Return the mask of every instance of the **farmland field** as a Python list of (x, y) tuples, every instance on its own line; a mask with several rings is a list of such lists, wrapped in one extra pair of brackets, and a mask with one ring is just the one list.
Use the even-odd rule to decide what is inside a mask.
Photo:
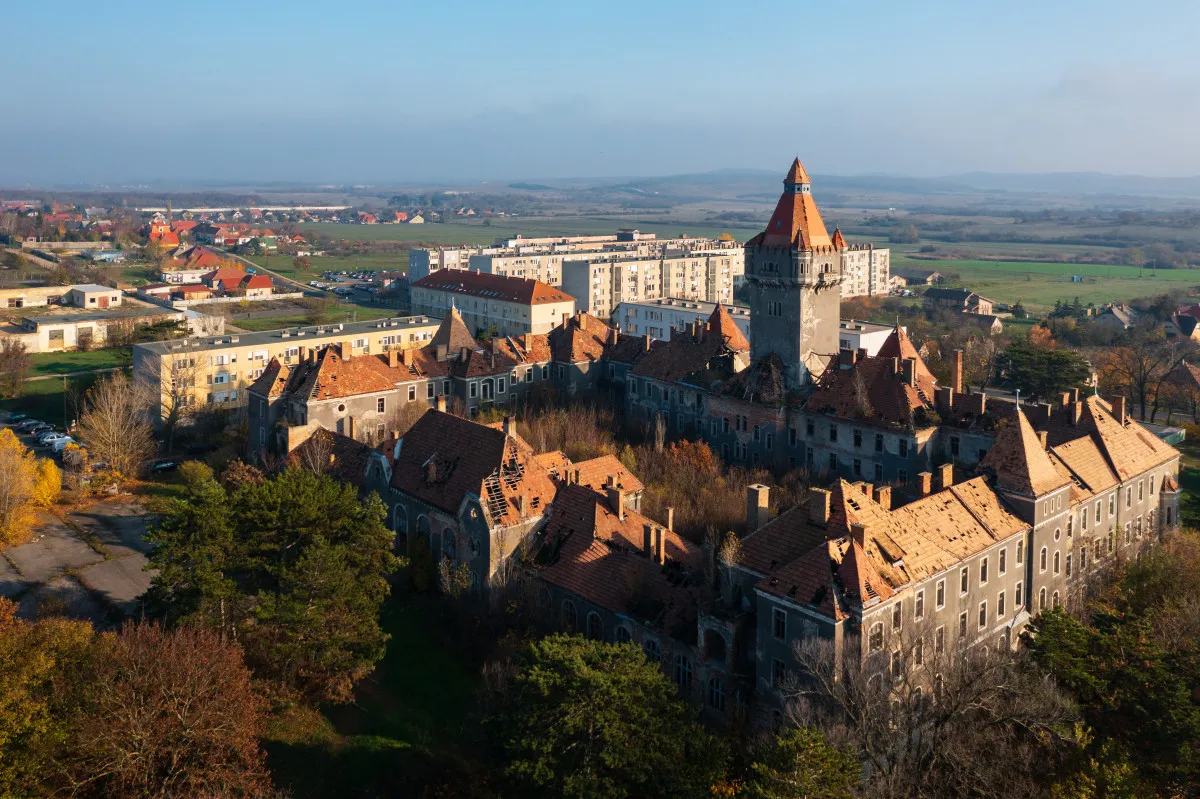
[[(1030, 312), (1044, 312), (1052, 309), (1056, 300), (1071, 301), (1077, 296), (1083, 304), (1099, 304), (1161, 294), (1174, 289), (1185, 289), (1200, 285), (1200, 273), (1188, 269), (1159, 270), (1155, 276), (1152, 271), (1126, 266), (988, 261), (929, 261), (900, 257), (893, 257), (892, 268), (922, 268), (956, 273), (965, 287), (995, 301), (1009, 303), (1021, 301)], [(1084, 282), (1070, 282), (1070, 275), (1083, 276)]]

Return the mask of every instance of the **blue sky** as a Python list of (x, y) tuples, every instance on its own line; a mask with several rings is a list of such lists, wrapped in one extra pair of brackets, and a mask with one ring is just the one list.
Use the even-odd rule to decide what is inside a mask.
[(0, 57), (0, 182), (108, 182), (180, 179), (370, 182), (669, 174), (741, 167), (777, 169), (798, 153), (816, 173), (943, 175), (966, 171), (1096, 171), (1158, 175), (1200, 175), (1200, 50), (1192, 41), (1200, 23), (1200, 3), (1181, 1), (909, 2), (605, 2), (341, 2), (209, 0), (203, 3), (58, 1), (5, 3), (6, 34)]

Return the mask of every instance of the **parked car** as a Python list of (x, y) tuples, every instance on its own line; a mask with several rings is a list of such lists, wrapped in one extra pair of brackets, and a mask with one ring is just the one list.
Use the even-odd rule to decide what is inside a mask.
[(28, 431), (30, 427), (44, 423), (39, 420), (31, 418), (27, 418), (17, 424), (17, 428), (23, 431)]
[(53, 426), (47, 423), (40, 422), (25, 429), (25, 432), (36, 435), (41, 432), (53, 429)]
[(67, 434), (51, 429), (40, 432), (36, 436), (38, 443), (45, 446), (49, 441), (66, 436)]
[(74, 439), (69, 436), (64, 436), (63, 438), (54, 440), (50, 445), (54, 453), (61, 453), (68, 444), (77, 443)]
[(175, 470), (180, 466), (177, 461), (169, 459), (161, 459), (151, 463), (146, 470), (151, 474), (160, 474), (170, 472)]
[(28, 414), (18, 413), (12, 413), (8, 415), (8, 416), (6, 421), (11, 424), (15, 424), (20, 421), (24, 420), (28, 418)]

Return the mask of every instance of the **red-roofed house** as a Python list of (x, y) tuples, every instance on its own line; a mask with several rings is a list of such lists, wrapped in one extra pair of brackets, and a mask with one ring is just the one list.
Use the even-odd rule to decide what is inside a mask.
[(273, 290), (273, 282), (268, 275), (246, 275), (239, 284), (239, 288), (247, 298), (260, 298), (272, 296)]
[(490, 333), (503, 336), (547, 333), (564, 319), (575, 314), (575, 299), (562, 290), (536, 280), (461, 270), (438, 270), (411, 284), (412, 312), (444, 317), (452, 306), (458, 309), (469, 329), (481, 333)]

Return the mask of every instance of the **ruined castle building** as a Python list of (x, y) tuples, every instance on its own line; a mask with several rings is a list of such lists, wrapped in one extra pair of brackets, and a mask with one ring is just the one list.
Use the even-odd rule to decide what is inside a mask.
[(746, 243), (746, 281), (750, 288), (752, 313), (751, 326), (752, 360), (757, 361), (773, 352), (783, 362), (787, 388), (798, 388), (810, 381), (810, 376), (819, 375), (837, 355), (841, 285), (843, 278), (841, 256), (825, 226), (812, 194), (812, 183), (800, 161), (796, 158), (784, 181), (784, 189), (766, 229)]

